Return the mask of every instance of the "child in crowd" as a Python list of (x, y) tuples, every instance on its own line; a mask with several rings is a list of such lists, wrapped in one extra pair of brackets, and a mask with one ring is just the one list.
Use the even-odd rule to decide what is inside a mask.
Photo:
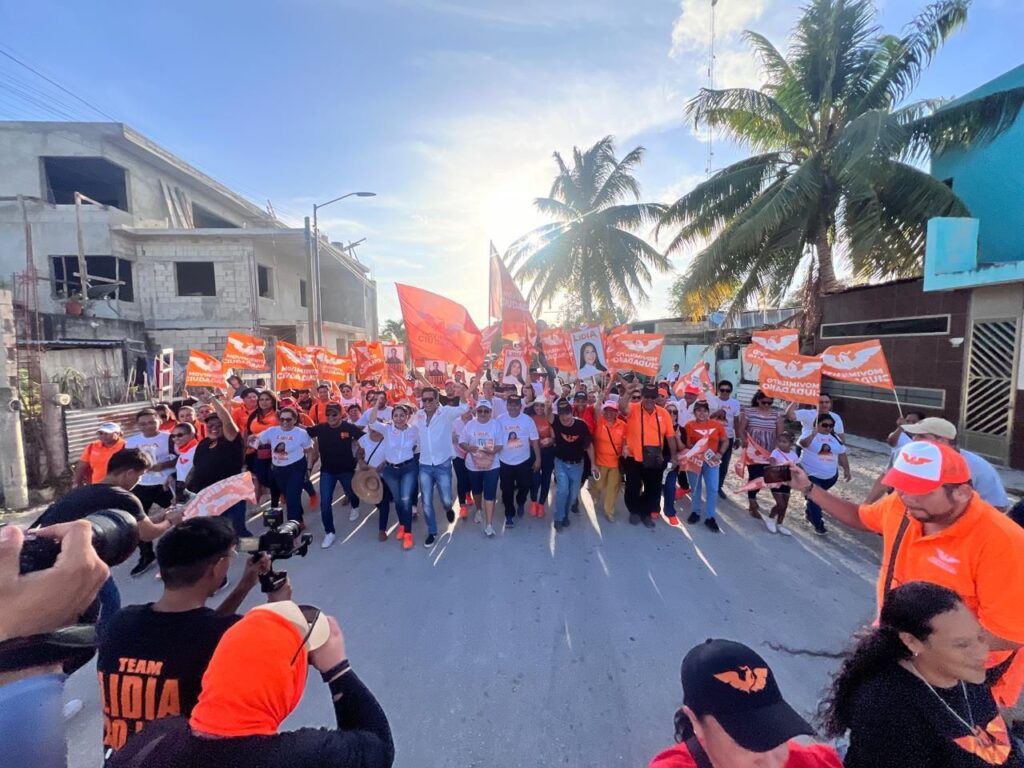
[[(783, 523), (788, 507), (790, 495), (790, 487), (786, 484), (773, 485), (769, 487), (776, 503), (768, 515), (760, 513), (763, 521), (770, 532), (774, 533), (778, 532), (786, 536), (792, 536), (791, 532)], [(770, 466), (780, 466), (798, 464), (799, 458), (793, 446), (794, 439), (790, 433), (785, 432), (777, 437), (776, 446), (770, 455)]]

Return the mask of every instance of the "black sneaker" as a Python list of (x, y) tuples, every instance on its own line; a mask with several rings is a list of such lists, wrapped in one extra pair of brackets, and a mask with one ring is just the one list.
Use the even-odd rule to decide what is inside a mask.
[(580, 512), (579, 507), (579, 502), (577, 501), (572, 504), (571, 508), (572, 512), (577, 514)]
[(570, 526), (570, 518), (568, 517), (567, 516), (563, 522), (563, 527), (566, 528)]
[(723, 492), (725, 491), (720, 489), (718, 492), (719, 499), (720, 498), (724, 500), (728, 500), (728, 498), (725, 492)]
[(644, 526), (652, 529), (656, 527), (654, 520), (648, 515), (646, 516), (642, 516), (641, 520)]
[(704, 521), (704, 525), (711, 531), (716, 533), (720, 532), (720, 529), (715, 518), (709, 518)]
[(505, 524), (505, 528), (515, 528), (515, 517), (506, 517)]
[(130, 570), (130, 576), (135, 577), (143, 574), (156, 564), (156, 560), (155, 555), (149, 555), (148, 557), (140, 554), (140, 558), (136, 565)]
[(822, 536), (827, 535), (828, 531), (824, 524), (822, 524), (813, 526), (815, 533)]
[(522, 518), (525, 514), (525, 504), (519, 504), (516, 511), (518, 517)]
[(640, 516), (635, 514), (630, 514), (629, 519), (629, 523), (632, 525), (636, 525), (640, 523)]
[(553, 525), (554, 525), (554, 530), (559, 531), (564, 527), (564, 523), (562, 521), (556, 520)]
[(686, 522), (689, 524), (695, 524), (700, 521), (700, 516), (697, 512), (692, 512), (687, 518)]
[(428, 548), (434, 545), (436, 541), (436, 535), (430, 532), (424, 541), (424, 546)]
[(445, 509), (446, 518), (448, 523), (455, 523), (455, 513), (454, 509), (449, 507)]

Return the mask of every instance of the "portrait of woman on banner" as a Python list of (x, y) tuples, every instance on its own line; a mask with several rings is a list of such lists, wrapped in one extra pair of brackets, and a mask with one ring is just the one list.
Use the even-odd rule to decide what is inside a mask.
[(524, 365), (521, 358), (513, 357), (506, 362), (502, 383), (508, 385), (515, 385), (519, 387), (525, 386), (526, 382), (524, 374)]
[(582, 344), (579, 349), (578, 360), (578, 374), (579, 378), (587, 378), (607, 372), (607, 368), (601, 360), (599, 351), (597, 347), (593, 342), (587, 341)]

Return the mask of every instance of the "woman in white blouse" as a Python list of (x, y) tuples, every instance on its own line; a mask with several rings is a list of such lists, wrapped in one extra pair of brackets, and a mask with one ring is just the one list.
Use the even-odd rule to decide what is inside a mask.
[(408, 425), (412, 409), (407, 404), (401, 403), (394, 406), (390, 425), (378, 422), (376, 418), (376, 408), (371, 410), (368, 425), (370, 429), (382, 435), (384, 439), (379, 449), (384, 455), (382, 478), (387, 485), (394, 499), (399, 520), (398, 538), (402, 540), (404, 549), (409, 550), (414, 546), (411, 524), (418, 468), (416, 457), (419, 441), (419, 428)]

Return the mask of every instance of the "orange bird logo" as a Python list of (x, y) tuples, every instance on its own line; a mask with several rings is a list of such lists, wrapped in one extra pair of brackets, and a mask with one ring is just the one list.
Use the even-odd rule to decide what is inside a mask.
[(964, 750), (991, 765), (1002, 765), (1006, 763), (1011, 752), (1009, 735), (1005, 723), (1000, 715), (996, 716), (983, 730), (980, 725), (976, 725), (972, 734), (954, 739), (955, 743)]
[(737, 690), (747, 693), (759, 692), (765, 688), (768, 676), (767, 668), (752, 668), (742, 665), (738, 671), (731, 670), (713, 675), (720, 681), (729, 685)]
[(922, 456), (909, 455), (905, 453), (902, 457), (904, 461), (908, 464), (917, 466), (926, 464), (933, 463), (933, 459)]

